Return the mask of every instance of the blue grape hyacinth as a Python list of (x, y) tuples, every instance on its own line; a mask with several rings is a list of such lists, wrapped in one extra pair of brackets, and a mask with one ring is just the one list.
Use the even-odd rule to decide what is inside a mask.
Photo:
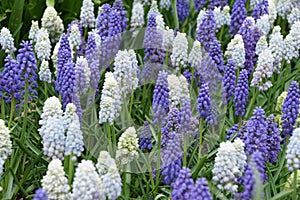
[(249, 91), (248, 78), (248, 74), (247, 70), (243, 70), (240, 72), (240, 76), (239, 76), (237, 85), (235, 89), (235, 95), (234, 99), (235, 105), (235, 115), (243, 117), (245, 114), (246, 104), (248, 99)]

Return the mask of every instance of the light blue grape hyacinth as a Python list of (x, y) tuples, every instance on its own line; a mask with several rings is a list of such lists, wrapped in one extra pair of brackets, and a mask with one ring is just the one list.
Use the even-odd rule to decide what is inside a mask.
[(299, 170), (300, 168), (300, 151), (299, 147), (300, 143), (300, 128), (296, 128), (293, 132), (291, 138), (290, 136), (289, 142), (287, 146), (286, 154), (287, 164), (286, 164), (289, 171), (292, 171), (296, 169)]
[(2, 28), (0, 32), (0, 45), (3, 51), (4, 49), (5, 53), (13, 53), (16, 49), (14, 45), (14, 38), (13, 38), (11, 33), (10, 33), (9, 29), (5, 28), (7, 27), (2, 27)]
[(281, 29), (280, 26), (275, 26), (273, 29), (272, 33), (270, 36), (269, 48), (271, 51), (274, 58), (274, 71), (277, 73), (281, 72), (280, 71), (282, 61), (284, 56), (284, 52), (286, 45), (283, 39), (283, 35), (280, 33)]
[(229, 43), (226, 50), (225, 55), (228, 59), (232, 59), (234, 62), (236, 67), (240, 68), (244, 68), (245, 58), (245, 49), (243, 39), (241, 35), (240, 34), (236, 34), (232, 40)]
[(134, 32), (133, 33), (134, 38), (138, 33), (139, 32), (138, 28), (142, 28), (143, 27), (145, 23), (144, 16), (144, 8), (142, 2), (138, 1), (140, 0), (135, 0), (133, 4), (132, 11), (132, 13), (130, 22), (130, 31)]
[(90, 160), (82, 160), (80, 164), (79, 162), (77, 169), (76, 167), (75, 175), (73, 183), (73, 190), (71, 196), (71, 200), (88, 200), (105, 199), (103, 194), (101, 190), (101, 180), (96, 171), (96, 169), (92, 161)]
[(36, 37), (37, 33), (39, 30), (39, 25), (38, 21), (36, 21), (32, 20), (31, 25), (31, 27), (29, 31), (29, 35), (28, 38), (32, 40), (34, 42), (36, 42)]
[(40, 66), (39, 73), (38, 72), (39, 78), (40, 80), (44, 82), (51, 83), (51, 79), (52, 81), (51, 76), (52, 74), (49, 68), (49, 62), (47, 60), (43, 60)]
[(49, 37), (48, 31), (44, 28), (42, 28), (38, 30), (35, 37), (36, 38), (35, 51), (38, 59), (42, 61), (43, 60), (48, 60), (50, 59), (51, 51), (51, 43)]
[(178, 32), (173, 42), (173, 48), (171, 56), (170, 56), (172, 63), (173, 66), (178, 68), (178, 70), (180, 66), (185, 67), (183, 68), (187, 67), (188, 57), (188, 42), (185, 33), (182, 33)]
[(92, 0), (83, 0), (80, 15), (80, 23), (81, 23), (83, 27), (88, 28), (94, 28), (95, 26), (94, 6), (94, 4)]
[(79, 28), (79, 25), (75, 23), (71, 25), (71, 29), (70, 34), (68, 38), (70, 45), (72, 50), (79, 50), (82, 40), (81, 35)]
[(189, 54), (188, 58), (188, 62), (191, 67), (196, 69), (201, 66), (202, 58), (202, 52), (201, 43), (197, 40), (195, 40), (193, 44), (193, 46)]
[(70, 199), (70, 187), (68, 184), (68, 180), (65, 176), (65, 173), (61, 161), (57, 159), (54, 159), (49, 163), (46, 175), (44, 176), (43, 177), (41, 181), (42, 187), (46, 192), (47, 196), (49, 200), (66, 200)]
[(88, 89), (89, 89), (91, 73), (87, 60), (87, 59), (81, 56), (82, 57), (77, 57), (77, 59), (75, 67), (75, 75), (76, 79), (75, 84), (79, 94), (82, 95), (86, 93), (87, 93)]

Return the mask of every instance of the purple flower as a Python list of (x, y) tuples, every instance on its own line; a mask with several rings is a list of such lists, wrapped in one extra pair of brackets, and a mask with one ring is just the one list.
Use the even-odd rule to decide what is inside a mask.
[[(23, 91), (22, 94), (23, 96), (25, 93), (25, 82), (28, 81), (28, 92), (36, 97), (37, 95), (37, 90), (36, 92), (37, 85), (36, 81), (38, 77), (36, 73), (37, 67), (36, 63), (36, 59), (32, 48), (32, 43), (27, 41), (23, 41), (20, 45), (21, 47), (18, 51), (16, 68), (19, 72), (21, 80), (21, 86)], [(31, 100), (33, 96), (29, 95), (29, 100)]]
[(178, 17), (180, 25), (181, 24), (183, 23), (183, 22), (189, 15), (190, 10), (189, 5), (189, 0), (177, 0), (176, 6), (177, 10)]
[(162, 147), (166, 146), (166, 145), (171, 138), (173, 138), (174, 133), (179, 133), (180, 127), (180, 118), (178, 109), (175, 107), (174, 107), (169, 111), (168, 115), (165, 120), (162, 128), (161, 129), (162, 138), (161, 141), (161, 145)]
[(146, 121), (145, 121), (143, 126), (142, 127), (140, 131), (139, 144), (140, 148), (143, 150), (151, 150), (152, 148), (152, 136), (151, 131), (149, 125), (150, 124)]
[(90, 86), (96, 89), (98, 88), (98, 85), (100, 81), (100, 77), (99, 62), (98, 50), (96, 44), (95, 37), (93, 33), (89, 33), (88, 38), (87, 46), (85, 51), (86, 55), (86, 58), (88, 62), (91, 74), (90, 79)]
[(39, 189), (35, 191), (35, 194), (32, 200), (48, 200), (48, 198), (45, 190), (43, 189)]
[(195, 11), (198, 12), (204, 7), (207, 1), (208, 0), (194, 0), (194, 3)]
[(260, 17), (266, 14), (269, 14), (268, 9), (268, 0), (261, 0), (256, 6), (254, 9), (253, 14), (252, 12), (252, 16), (255, 20), (260, 19)]
[(229, 103), (232, 96), (233, 98), (235, 89), (236, 81), (236, 69), (234, 61), (235, 60), (229, 59), (227, 64), (225, 67), (223, 79), (222, 81), (223, 85), (223, 89), (224, 95), (223, 93), (224, 101), (225, 103)]
[(183, 73), (183, 75), (186, 79), (188, 83), (189, 87), (190, 87), (191, 80), (192, 78), (192, 74), (189, 69), (186, 69)]
[(230, 30), (231, 36), (233, 36), (237, 33), (246, 17), (247, 13), (245, 6), (246, 6), (246, 0), (236, 0), (233, 5), (231, 15)]
[(206, 51), (209, 52), (211, 42), (213, 42), (216, 37), (215, 33), (216, 27), (216, 23), (213, 12), (212, 10), (207, 10), (201, 24), (197, 28), (197, 34), (196, 39), (201, 42), (204, 46)]
[(221, 49), (221, 45), (219, 41), (215, 37), (212, 42), (210, 44), (209, 54), (210, 56), (217, 66), (220, 73), (222, 73), (224, 69), (223, 68), (224, 61), (223, 58), (223, 53)]
[[(172, 200), (187, 200), (194, 199), (195, 197), (194, 193), (196, 190), (194, 185), (194, 181), (191, 177), (191, 173), (190, 169), (183, 167), (179, 172), (177, 179), (172, 183), (172, 190), (171, 197), (172, 195)], [(199, 199), (199, 197), (195, 198), (198, 199)]]
[(126, 31), (127, 25), (128, 20), (129, 22), (128, 18), (126, 18), (127, 11), (125, 10), (124, 5), (122, 1), (123, 0), (116, 0), (113, 5), (112, 9), (114, 9), (119, 15), (119, 20), (120, 18), (119, 24), (120, 22), (121, 32), (122, 32)]
[(228, 0), (209, 0), (209, 9), (214, 9), (216, 7), (223, 7), (227, 5), (228, 5)]
[(168, 112), (169, 108), (169, 91), (167, 77), (167, 73), (163, 71), (160, 71), (158, 75), (157, 81), (153, 92), (153, 101), (152, 103), (154, 115), (154, 119), (153, 124), (159, 123), (159, 122), (163, 121)]
[(74, 95), (74, 91), (77, 91), (75, 90), (74, 90), (76, 82), (76, 78), (74, 64), (71, 60), (71, 62), (66, 63), (63, 68), (61, 76), (61, 83), (62, 87), (61, 88), (60, 93), (62, 97), (62, 102), (64, 110), (65, 109), (68, 103), (72, 103), (73, 101)]
[(5, 59), (5, 65), (3, 70), (0, 74), (0, 98), (4, 98), (5, 99), (7, 103), (11, 101), (11, 98), (15, 98), (15, 100), (19, 101), (21, 100), (22, 80), (21, 82), (20, 72), (16, 67), (16, 62), (9, 54)]
[(255, 54), (255, 50), (257, 41), (259, 40), (260, 34), (258, 30), (254, 28), (254, 20), (251, 18), (246, 18), (238, 32), (242, 37), (243, 38), (245, 53), (245, 59), (244, 68), (248, 70), (248, 75), (252, 74), (254, 68)]
[(239, 137), (239, 133), (238, 134), (239, 131), (239, 124), (236, 124), (234, 125), (227, 131), (226, 140), (229, 140), (233, 135), (234, 137), (234, 134), (238, 133), (236, 136), (237, 137)]
[(299, 90), (299, 86), (297, 82), (296, 81), (292, 81), (289, 88), (288, 93), (284, 101), (282, 108), (282, 115), (283, 113), (281, 120), (283, 121), (282, 126), (282, 132), (285, 138), (287, 135), (291, 135), (294, 129), (294, 126), (299, 113), (300, 97)]
[(204, 178), (198, 178), (195, 184), (194, 191), (194, 197), (193, 199), (210, 200), (212, 200), (212, 197), (209, 189), (207, 180)]
[(182, 135), (179, 134), (175, 132), (173, 132), (173, 137), (169, 139), (167, 143), (165, 148), (162, 149), (162, 160), (163, 160), (161, 168), (162, 168), (162, 172), (161, 173), (163, 177), (163, 183), (170, 185), (178, 176), (180, 170), (182, 166), (182, 159), (183, 153), (181, 149), (182, 149)]
[(192, 114), (190, 98), (188, 97), (187, 97), (183, 99), (182, 104), (180, 109), (179, 118), (181, 119), (179, 119), (181, 126), (181, 132), (184, 134), (188, 134), (190, 129), (190, 125)]
[(240, 72), (240, 76), (239, 76), (237, 85), (235, 89), (234, 101), (235, 103), (235, 115), (243, 117), (245, 114), (246, 103), (247, 103), (249, 93), (248, 76), (247, 70), (243, 70)]
[(57, 92), (60, 92), (62, 87), (62, 78), (63, 68), (65, 64), (71, 61), (72, 61), (71, 47), (70, 46), (67, 34), (63, 34), (61, 38), (57, 56), (57, 77), (56, 81), (55, 88)]
[(210, 117), (211, 111), (210, 113), (211, 107), (211, 99), (210, 95), (208, 91), (208, 87), (206, 83), (204, 82), (203, 82), (200, 89), (197, 101), (198, 105), (197, 108), (200, 114), (199, 114), (198, 118), (202, 118), (206, 119)]
[(280, 131), (278, 127), (278, 125), (274, 116), (275, 115), (271, 115), (267, 118), (268, 132), (267, 144), (268, 156), (269, 162), (276, 163), (278, 159), (277, 156), (279, 152), (281, 149), (280, 143), (282, 140), (281, 136), (280, 135)]

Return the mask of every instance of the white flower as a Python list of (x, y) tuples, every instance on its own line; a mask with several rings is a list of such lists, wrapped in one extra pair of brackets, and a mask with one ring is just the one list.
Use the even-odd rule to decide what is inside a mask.
[(185, 33), (182, 33), (178, 32), (173, 42), (173, 48), (172, 52), (171, 59), (173, 66), (177, 67), (182, 66), (185, 68), (187, 64), (188, 58), (188, 42)]
[(276, 6), (274, 0), (268, 0), (268, 12), (270, 25), (273, 26), (274, 23), (277, 17), (277, 13)]
[(7, 53), (12, 53), (17, 49), (14, 46), (14, 38), (13, 38), (11, 33), (10, 33), (9, 29), (5, 28), (7, 27), (2, 27), (0, 34), (0, 45), (2, 46), (2, 50), (4, 50), (6, 54)]
[(264, 50), (268, 48), (268, 44), (266, 38), (265, 34), (264, 36), (263, 34), (258, 41), (256, 45), (256, 55), (258, 55)]
[(51, 83), (51, 72), (49, 68), (49, 62), (45, 60), (43, 60), (40, 67), (39, 74), (38, 72), (39, 78), (40, 80), (48, 83)]
[(171, 6), (171, 1), (169, 0), (160, 0), (160, 8), (163, 9), (169, 10)]
[(244, 68), (245, 56), (245, 52), (243, 39), (241, 35), (240, 34), (236, 34), (232, 40), (230, 42), (227, 47), (227, 49), (225, 53), (225, 57), (226, 57), (229, 59), (233, 59), (235, 63), (235, 66), (240, 68)]
[[(0, 179), (3, 172), (3, 166), (5, 162), (5, 161), (12, 152), (12, 144), (10, 140), (10, 131), (5, 125), (5, 124), (4, 120), (0, 119)], [(0, 188), (0, 192), (2, 190), (1, 186)]]
[(236, 193), (238, 190), (237, 180), (243, 173), (246, 162), (246, 156), (244, 150), (244, 144), (238, 137), (233, 144), (229, 141), (221, 143), (215, 158), (215, 163), (213, 169), (212, 168), (213, 177), (212, 179), (215, 184), (217, 184), (217, 188), (222, 191), (225, 190), (230, 193)]
[(288, 169), (291, 171), (300, 169), (300, 147), (299, 149), (300, 143), (300, 128), (296, 128), (293, 132), (291, 138), (290, 136), (289, 142), (287, 146), (286, 154), (287, 164), (286, 164)]
[(48, 60), (50, 59), (51, 51), (51, 43), (49, 37), (49, 35), (46, 29), (42, 28), (37, 32), (36, 36), (36, 40), (35, 49), (37, 56), (38, 59), (43, 60)]
[(184, 98), (188, 97), (189, 95), (188, 82), (187, 84), (186, 78), (182, 75), (181, 74), (178, 78), (176, 75), (172, 74), (171, 74), (167, 77), (169, 89), (170, 90), (169, 95), (170, 100), (172, 107), (176, 106), (182, 102)]
[(297, 1), (299, 0), (278, 0), (277, 3), (276, 7), (278, 15), (282, 17), (284, 20), (289, 12), (290, 13), (293, 7), (297, 7), (298, 2)]
[(254, 10), (254, 9), (256, 6), (260, 1), (261, 0), (250, 0), (250, 9), (253, 10)]
[(253, 75), (253, 78), (251, 82), (251, 86), (255, 86), (256, 87), (261, 91), (261, 90), (265, 91), (269, 89), (272, 85), (272, 84), (268, 79), (272, 77), (274, 70), (275, 70), (273, 66), (274, 60), (272, 53), (269, 49), (264, 49), (259, 55), (257, 63), (257, 66)]
[(256, 25), (263, 35), (268, 35), (269, 32), (271, 27), (270, 28), (269, 15), (264, 15), (262, 16), (258, 19), (257, 20)]
[(94, 166), (93, 162), (89, 160), (82, 160), (78, 165), (76, 169), (75, 175), (73, 183), (73, 191), (71, 195), (71, 200), (86, 200), (101, 199), (105, 199), (103, 194), (101, 190), (101, 180), (98, 175)]
[(95, 24), (94, 8), (94, 4), (93, 4), (92, 0), (83, 0), (83, 1), (80, 14), (80, 23), (81, 23), (83, 27), (88, 28), (94, 28)]
[(133, 4), (132, 10), (131, 21), (131, 29), (129, 30), (133, 31), (133, 35), (134, 37), (136, 36), (138, 32), (138, 28), (139, 28), (143, 27), (145, 23), (144, 18), (144, 8), (142, 3), (136, 0), (135, 0)]
[(105, 77), (102, 93), (100, 105), (99, 119), (99, 123), (110, 122), (108, 123), (113, 124), (114, 119), (118, 117), (120, 114), (122, 101), (121, 98), (121, 94), (119, 85), (114, 76), (112, 72), (106, 72)]
[(38, 21), (34, 21), (32, 20), (31, 28), (30, 29), (28, 38), (32, 40), (34, 43), (36, 40), (36, 35), (39, 30), (39, 26)]
[(214, 17), (216, 21), (216, 28), (218, 29), (222, 27), (224, 25), (230, 25), (231, 17), (230, 12), (230, 8), (229, 6), (225, 6), (225, 8), (224, 6), (221, 12), (221, 7), (215, 7), (213, 11)]
[(287, 18), (290, 25), (294, 24), (296, 21), (300, 21), (300, 8), (298, 7), (293, 7), (291, 13), (288, 14)]
[(62, 21), (60, 17), (59, 17), (55, 8), (50, 6), (45, 9), (42, 19), (41, 18), (42, 23), (42, 27), (46, 29), (48, 31), (50, 38), (52, 42), (57, 42), (59, 39), (64, 30), (63, 22)]
[(81, 35), (79, 29), (78, 24), (74, 24), (71, 26), (71, 30), (70, 35), (68, 38), (71, 48), (72, 49), (78, 50), (80, 48), (81, 42)]
[(188, 61), (188, 62), (192, 68), (196, 68), (201, 66), (202, 58), (202, 54), (201, 43), (197, 40), (195, 40), (193, 44), (193, 46), (189, 54)]
[(118, 172), (118, 169), (115, 161), (110, 155), (107, 151), (101, 151), (99, 155), (98, 160), (96, 166), (97, 169), (100, 177), (101, 177), (110, 171), (111, 172)]
[(68, 185), (68, 181), (66, 177), (65, 178), (65, 174), (61, 161), (57, 159), (54, 159), (49, 163), (47, 173), (43, 178), (41, 182), (42, 183), (42, 187), (46, 192), (47, 196), (49, 200), (68, 200), (70, 197), (70, 186)]
[(138, 157), (138, 150), (137, 152), (138, 146), (138, 140), (135, 128), (134, 127), (130, 127), (125, 130), (125, 131), (121, 136), (119, 139), (118, 144), (118, 146), (116, 154), (116, 159), (120, 165), (124, 165), (128, 164)]
[(276, 67), (275, 72), (279, 73), (281, 65), (282, 60), (284, 56), (285, 43), (283, 39), (283, 37), (280, 32), (281, 29), (280, 26), (275, 26), (271, 35), (270, 36), (269, 48), (271, 51), (274, 58), (274, 67)]
[(169, 28), (170, 27), (166, 27), (166, 28), (163, 32), (163, 44), (162, 42), (163, 49), (164, 49), (169, 52), (172, 52), (173, 47), (174, 35), (174, 30)]
[(285, 56), (285, 60), (289, 63), (293, 58), (295, 58), (299, 57), (300, 37), (300, 21), (298, 21), (293, 24), (289, 33), (284, 40), (286, 46), (284, 56)]
[(75, 120), (77, 120), (78, 116), (77, 117), (76, 110), (77, 110), (76, 105), (72, 103), (68, 103), (66, 106), (65, 113), (64, 111), (63, 119), (65, 127), (65, 129), (68, 129), (71, 123)]
[(122, 181), (119, 173), (113, 173), (109, 172), (101, 177), (102, 181), (101, 193), (106, 196), (107, 199), (117, 199), (120, 195), (121, 197), (122, 185)]
[(81, 56), (82, 57), (77, 57), (76, 65), (75, 66), (76, 82), (77, 86), (76, 87), (78, 88), (79, 94), (84, 94), (88, 91), (90, 80), (90, 78), (91, 74), (90, 69), (88, 65), (87, 59)]
[(138, 79), (137, 75), (138, 71), (138, 62), (136, 58), (136, 54), (135, 54), (134, 50), (119, 50), (115, 58), (114, 67), (114, 71), (113, 73), (116, 80), (119, 84), (119, 86), (123, 94), (127, 95), (136, 89), (138, 85)]
[(204, 18), (206, 13), (206, 9), (204, 8), (202, 9), (201, 9), (197, 17), (197, 21), (196, 19), (197, 23), (196, 27), (197, 33), (200, 25), (201, 25), (202, 21)]
[(58, 41), (55, 46), (53, 50), (51, 58), (53, 65), (54, 69), (55, 67), (55, 71), (54, 73), (56, 77), (57, 71), (57, 62), (58, 56), (57, 58), (58, 52), (58, 50), (60, 45), (60, 41)]

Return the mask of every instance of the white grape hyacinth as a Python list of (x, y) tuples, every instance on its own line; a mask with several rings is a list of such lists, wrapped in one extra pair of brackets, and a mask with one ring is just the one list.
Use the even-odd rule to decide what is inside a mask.
[(40, 67), (38, 75), (39, 75), (39, 79), (42, 81), (49, 83), (51, 83), (51, 79), (52, 81), (51, 76), (52, 74), (49, 68), (49, 62), (47, 60), (43, 60)]
[(170, 27), (166, 27), (166, 28), (163, 32), (163, 44), (162, 42), (163, 49), (169, 52), (172, 52), (173, 47), (174, 35), (174, 30), (169, 28)]
[(217, 30), (221, 28), (224, 25), (230, 25), (231, 18), (230, 11), (230, 7), (228, 6), (226, 6), (222, 8), (222, 9), (221, 11), (221, 7), (215, 7), (213, 11), (214, 17), (216, 21), (216, 26)]
[(188, 57), (188, 61), (189, 65), (193, 68), (197, 68), (201, 66), (202, 58), (202, 52), (201, 43), (197, 40), (195, 40), (193, 44), (193, 46), (190, 52)]
[(30, 29), (28, 38), (32, 40), (34, 42), (36, 42), (36, 35), (39, 30), (39, 26), (38, 21), (36, 21), (32, 20), (31, 27)]
[(270, 36), (269, 48), (271, 51), (274, 58), (274, 62), (275, 72), (280, 73), (281, 63), (284, 56), (285, 47), (285, 43), (283, 37), (283, 36), (280, 32), (281, 29), (280, 26), (275, 26), (273, 29), (272, 33)]
[(293, 7), (292, 11), (290, 11), (292, 12), (288, 14), (287, 18), (290, 25), (293, 25), (296, 21), (300, 21), (300, 8), (298, 7)]
[(36, 36), (36, 40), (35, 49), (37, 56), (38, 59), (43, 60), (48, 60), (50, 59), (51, 51), (51, 43), (49, 37), (48, 31), (46, 29), (42, 28), (37, 32)]
[(188, 55), (188, 42), (185, 33), (182, 33), (178, 32), (173, 42), (173, 48), (171, 56), (170, 56), (172, 63), (173, 66), (178, 68), (180, 66), (185, 67), (183, 68), (187, 67)]
[(227, 47), (227, 49), (225, 53), (225, 57), (226, 57), (229, 59), (233, 59), (235, 63), (235, 66), (240, 68), (244, 68), (245, 56), (245, 51), (243, 39), (241, 35), (240, 34), (236, 34), (232, 40), (230, 42)]
[(80, 48), (81, 42), (81, 36), (78, 24), (73, 24), (71, 27), (70, 37), (69, 35), (68, 39), (72, 50), (78, 50)]
[(83, 27), (88, 28), (94, 28), (95, 24), (94, 8), (94, 4), (92, 0), (83, 0), (83, 1), (80, 14), (80, 23), (81, 23)]
[(256, 55), (259, 55), (263, 50), (268, 49), (268, 45), (267, 40), (265, 35), (262, 35), (258, 41), (256, 45)]
[(300, 142), (300, 128), (296, 128), (293, 132), (291, 138), (290, 136), (289, 142), (287, 146), (286, 155), (287, 163), (286, 165), (289, 170), (290, 171), (299, 170), (300, 168), (300, 148), (299, 150)]
[(12, 53), (17, 49), (14, 46), (14, 38), (13, 38), (11, 33), (10, 33), (9, 29), (5, 28), (7, 27), (2, 27), (1, 31), (0, 32), (0, 45), (5, 52), (6, 53)]
[(268, 32), (269, 34), (271, 28), (270, 25), (269, 19), (269, 15), (265, 15), (261, 16), (258, 20), (257, 18), (256, 26), (260, 31), (263, 35), (268, 35)]
[(143, 5), (140, 1), (136, 0), (135, 0), (133, 4), (132, 11), (132, 13), (130, 23), (131, 28), (130, 29), (133, 33), (134, 38), (136, 35), (137, 37), (138, 32), (139, 32), (138, 28), (142, 28), (143, 27), (145, 23), (144, 18), (144, 9)]

